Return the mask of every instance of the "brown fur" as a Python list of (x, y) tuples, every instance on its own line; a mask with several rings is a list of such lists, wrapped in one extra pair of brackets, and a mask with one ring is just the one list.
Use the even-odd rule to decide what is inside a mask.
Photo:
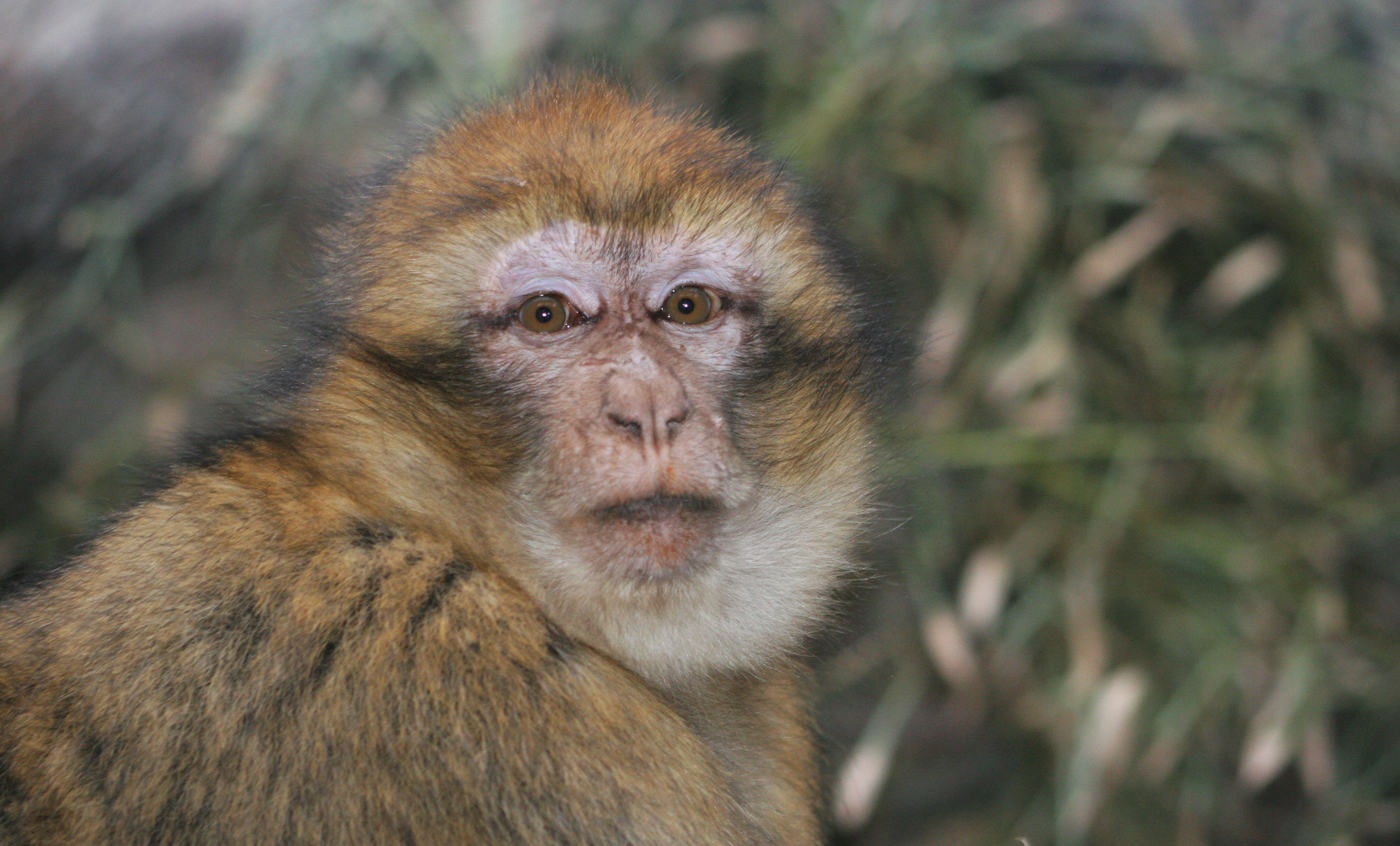
[[(377, 188), (341, 235), (327, 286), (336, 321), (315, 377), (273, 408), (257, 433), (217, 449), (208, 463), (183, 469), (168, 489), (132, 511), (59, 576), (0, 605), (0, 843), (793, 844), (818, 840), (811, 746), (794, 638), (809, 626), (864, 509), (870, 464), (870, 387), (880, 351), (862, 340), (859, 302), (838, 277), (785, 179), (746, 146), (690, 117), (634, 101), (604, 82), (541, 84), (519, 99), (449, 126)], [(738, 232), (764, 277), (737, 368), (715, 390), (734, 449), (761, 482), (779, 537), (764, 571), (791, 567), (811, 581), (780, 632), (739, 657), (651, 667), (611, 641), (535, 571), (523, 507), (548, 445), (553, 399), (491, 364), (475, 286), (508, 244), (565, 220), (606, 233), (608, 258), (622, 266), (651, 239)]]

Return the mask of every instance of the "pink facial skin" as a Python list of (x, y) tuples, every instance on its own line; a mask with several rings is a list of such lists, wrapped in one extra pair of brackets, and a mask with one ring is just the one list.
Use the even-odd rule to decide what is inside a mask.
[[(597, 570), (610, 576), (647, 580), (677, 577), (708, 564), (726, 514), (743, 505), (749, 489), (734, 456), (720, 402), (736, 358), (757, 321), (758, 275), (749, 256), (737, 243), (717, 238), (630, 238), (566, 221), (515, 242), (505, 249), (480, 289), (480, 308), (496, 327), (484, 334), (484, 361), (526, 388), (546, 425), (546, 447), (538, 477), (544, 489), (537, 503), (548, 529)], [(691, 325), (667, 318), (664, 308), (668, 296), (679, 286), (696, 286), (712, 294), (709, 319)], [(533, 332), (518, 314), (523, 303), (547, 293), (566, 303), (569, 325), (554, 332)]]

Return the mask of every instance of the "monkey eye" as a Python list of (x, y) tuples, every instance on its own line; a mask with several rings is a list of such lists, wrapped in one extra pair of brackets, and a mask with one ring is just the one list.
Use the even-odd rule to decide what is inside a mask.
[(555, 294), (538, 294), (526, 300), (517, 311), (517, 316), (521, 324), (526, 330), (536, 333), (552, 333), (576, 325), (578, 315), (565, 298)]
[(697, 285), (683, 285), (675, 288), (668, 295), (662, 306), (661, 315), (671, 321), (686, 324), (699, 324), (707, 321), (719, 310), (718, 297), (708, 289)]

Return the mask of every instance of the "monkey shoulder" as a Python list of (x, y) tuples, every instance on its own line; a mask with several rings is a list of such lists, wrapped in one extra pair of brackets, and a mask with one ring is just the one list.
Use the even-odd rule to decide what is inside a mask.
[(169, 692), (182, 680), (214, 698), (267, 688), (318, 690), (343, 675), (455, 676), (456, 696), (465, 696), (473, 678), (512, 678), (560, 663), (610, 672), (601, 661), (555, 629), (530, 599), (489, 560), (454, 547), (451, 543), (363, 512), (346, 496), (291, 473), (273, 480), (219, 469), (188, 472), (168, 489), (130, 511), (59, 574), (0, 607), (0, 656), (9, 676), (47, 677), (74, 694), (88, 687), (94, 696), (141, 689)]
[[(188, 652), (191, 665), (269, 680), (278, 668), (294, 675), (299, 662), (306, 677), (319, 682), (333, 676), (344, 658), (347, 671), (421, 672), (448, 667), (453, 674), (486, 674), (500, 661), (513, 673), (567, 659), (592, 660), (548, 621), (532, 600), (488, 557), (459, 548), (449, 541), (362, 511), (352, 500), (323, 485), (259, 485), (215, 474), (196, 474), (131, 512), (59, 581), (47, 610), (46, 632), (71, 634), (119, 628), (128, 649), (144, 642), (164, 660), (178, 663)], [(240, 665), (257, 663), (274, 654), (278, 661), (245, 670)]]
[(443, 831), (464, 842), (615, 843), (751, 842), (715, 757), (681, 716), (635, 675), (560, 631), (495, 562), (394, 522), (356, 513), (328, 493), (290, 501), (213, 476), (186, 480), (133, 511), (67, 572), (13, 611), (0, 611), (0, 631), (28, 631), (24, 661), (0, 660), (0, 733), (24, 742), (0, 760), (15, 789), (0, 811), (32, 834), (36, 820), (50, 820), (54, 833), (34, 842), (104, 842), (117, 829), (173, 831), (187, 842), (259, 840), (248, 819), (277, 820), (276, 839), (387, 842), (410, 830), (418, 842), (440, 842)]

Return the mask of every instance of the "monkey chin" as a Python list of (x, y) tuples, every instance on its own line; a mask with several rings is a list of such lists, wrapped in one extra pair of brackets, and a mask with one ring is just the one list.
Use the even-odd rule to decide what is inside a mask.
[(594, 508), (587, 513), (577, 539), (587, 557), (612, 576), (639, 581), (667, 581), (691, 575), (713, 563), (716, 554), (714, 541), (725, 512), (720, 500), (703, 495), (658, 493), (650, 496), (622, 501)]

